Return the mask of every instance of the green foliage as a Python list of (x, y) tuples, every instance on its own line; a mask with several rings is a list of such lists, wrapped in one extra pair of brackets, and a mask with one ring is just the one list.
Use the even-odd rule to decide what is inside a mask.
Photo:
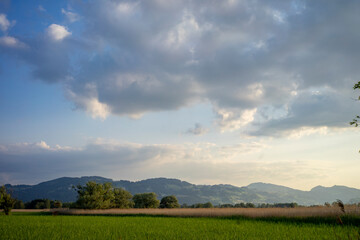
[(356, 89), (360, 89), (360, 80), (358, 83), (354, 84), (353, 90), (354, 89), (355, 90)]
[[(357, 117), (353, 119), (350, 123), (350, 125), (352, 125), (356, 127), (360, 126), (359, 125), (359, 122), (358, 121), (360, 118), (359, 114), (358, 116), (355, 116)], [(359, 82), (355, 84), (353, 88), (354, 90), (359, 89), (360, 89), (360, 80)], [(359, 95), (358, 100), (360, 100), (360, 96)]]
[(78, 185), (77, 188), (78, 197), (76, 202), (76, 206), (79, 208), (86, 209), (107, 209), (111, 208), (114, 200), (114, 194), (111, 183), (97, 184), (97, 183), (93, 181), (88, 181), (85, 186)]
[(24, 205), (23, 201), (19, 200), (15, 200), (14, 209), (25, 209), (25, 203)]
[(51, 201), (51, 208), (61, 208), (62, 206), (62, 202), (57, 200), (53, 201)]
[(166, 196), (162, 198), (160, 204), (160, 208), (179, 208), (180, 206), (179, 202), (178, 204), (178, 199), (173, 195), (169, 196)]
[(136, 194), (133, 196), (134, 206), (136, 208), (158, 208), (160, 203), (158, 199), (157, 200), (157, 196), (155, 193), (151, 192), (152, 193), (146, 193)]
[(213, 208), (213, 204), (210, 202), (206, 202), (208, 203), (197, 203), (190, 206), (190, 208)]
[(51, 207), (51, 202), (53, 202), (48, 199), (35, 199), (30, 202), (25, 203), (25, 208), (30, 209), (50, 209)]
[(125, 190), (120, 188), (116, 188), (115, 190), (114, 188), (114, 199), (113, 204), (112, 206), (116, 208), (131, 208), (134, 206), (134, 202), (132, 201), (132, 197), (133, 197), (131, 193)]
[(13, 208), (16, 201), (17, 200), (13, 199), (9, 193), (7, 193), (5, 186), (2, 186), (0, 189), (0, 209), (3, 209), (5, 214), (6, 215), (10, 215), (12, 208)]

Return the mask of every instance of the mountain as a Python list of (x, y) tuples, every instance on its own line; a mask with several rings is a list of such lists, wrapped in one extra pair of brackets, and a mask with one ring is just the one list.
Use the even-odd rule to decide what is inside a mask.
[(263, 183), (253, 183), (245, 187), (238, 187), (230, 185), (197, 185), (176, 179), (160, 178), (156, 178), (133, 182), (124, 180), (116, 181), (110, 179), (97, 176), (89, 176), (77, 178), (64, 177), (40, 183), (36, 185), (5, 185), (15, 198), (19, 199), (26, 202), (39, 198), (47, 198), (53, 200), (60, 200), (63, 202), (70, 202), (75, 201), (77, 194), (73, 186), (84, 185), (89, 181), (95, 181), (99, 183), (111, 182), (114, 187), (123, 188), (129, 191), (133, 194), (148, 192), (155, 192), (159, 198), (169, 195), (175, 195), (181, 204), (185, 203), (189, 204), (211, 202), (216, 205), (217, 204), (248, 202), (259, 203), (285, 203), (296, 202), (301, 205), (311, 205), (322, 204), (340, 199), (344, 202), (358, 202), (360, 199), (360, 190), (343, 186), (323, 187), (319, 186), (314, 188), (309, 191), (302, 191), (278, 185)]

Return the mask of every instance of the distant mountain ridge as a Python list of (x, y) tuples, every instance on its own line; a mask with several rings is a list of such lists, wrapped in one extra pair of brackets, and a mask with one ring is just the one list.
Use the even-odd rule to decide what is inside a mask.
[(129, 191), (133, 194), (148, 192), (155, 192), (159, 198), (169, 195), (175, 195), (181, 204), (189, 204), (211, 202), (215, 205), (229, 203), (233, 204), (242, 202), (263, 203), (286, 203), (295, 202), (301, 205), (311, 205), (330, 203), (339, 199), (346, 203), (351, 203), (360, 202), (360, 190), (355, 188), (351, 188), (344, 186), (325, 187), (319, 186), (315, 187), (309, 191), (298, 190), (283, 186), (266, 183), (253, 183), (245, 187), (238, 187), (231, 185), (197, 185), (176, 179), (162, 178), (154, 178), (134, 182), (125, 180), (115, 181), (111, 179), (98, 176), (87, 176), (85, 177), (64, 177), (44, 182), (34, 185), (5, 185), (10, 191), (14, 197), (23, 201), (29, 201), (39, 198), (47, 198), (53, 200), (59, 200), (63, 202), (71, 202), (76, 200), (77, 194), (73, 186), (84, 185), (89, 181), (95, 181), (99, 183), (111, 182), (114, 187), (123, 188)]

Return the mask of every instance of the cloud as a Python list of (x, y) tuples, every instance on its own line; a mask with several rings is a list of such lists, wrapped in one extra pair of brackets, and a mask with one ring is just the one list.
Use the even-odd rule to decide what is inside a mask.
[(202, 135), (206, 134), (209, 130), (209, 129), (204, 128), (200, 123), (196, 123), (194, 127), (187, 130), (187, 133), (195, 135)]
[(0, 45), (7, 47), (14, 48), (24, 48), (26, 45), (17, 39), (13, 37), (9, 36), (2, 36), (4, 37), (0, 37)]
[(38, 10), (42, 12), (46, 12), (46, 9), (41, 5), (39, 5), (38, 8)]
[[(205, 4), (200, 1), (165, 1), (150, 0), (133, 2), (125, 1), (92, 1), (74, 6), (74, 10), (61, 10), (68, 17), (80, 12), (83, 23), (75, 38), (65, 41), (72, 33), (62, 25), (51, 24), (46, 31), (52, 42), (45, 42), (39, 36), (32, 39), (21, 36), (15, 38), (30, 47), (27, 51), (19, 49), (7, 53), (23, 60), (34, 67), (34, 76), (48, 83), (59, 82), (63, 84), (67, 95), (77, 108), (86, 111), (93, 117), (105, 118), (111, 114), (122, 116), (139, 116), (151, 112), (175, 110), (204, 102), (212, 104), (220, 131), (245, 131), (255, 135), (281, 135), (286, 132), (303, 128), (332, 127), (341, 127), (352, 118), (349, 114), (356, 111), (355, 104), (347, 104), (347, 99), (352, 96), (351, 87), (358, 79), (360, 71), (356, 63), (360, 61), (359, 44), (360, 38), (354, 26), (360, 25), (360, 18), (356, 10), (359, 5), (358, 1), (335, 2), (319, 1), (212, 1)], [(311, 95), (316, 89), (321, 89), (320, 96)], [(70, 22), (76, 19), (69, 17)]]
[(71, 35), (71, 31), (70, 33), (66, 28), (66, 27), (56, 24), (51, 24), (47, 29), (47, 33), (50, 38), (51, 39), (55, 41), (60, 41)]
[(254, 120), (254, 116), (257, 110), (256, 108), (252, 109), (241, 110), (237, 109), (227, 109), (221, 108), (223, 109), (217, 109), (216, 112), (218, 116), (218, 125), (219, 125), (222, 132), (231, 131), (229, 132), (234, 131), (239, 129), (247, 125), (253, 121)]
[(8, 29), (11, 25), (11, 24), (7, 18), (5, 14), (0, 14), (0, 29), (4, 32), (8, 30)]
[[(177, 164), (181, 162), (188, 166), (194, 163), (203, 164), (214, 163), (218, 164), (226, 162), (231, 163), (237, 162), (240, 156), (250, 154), (264, 149), (264, 145), (260, 143), (244, 143), (225, 147), (210, 143), (201, 143), (180, 145), (162, 144), (141, 144), (125, 142), (121, 142), (107, 139), (94, 139), (84, 146), (80, 148), (76, 148), (65, 146), (51, 146), (44, 141), (33, 143), (21, 143), (6, 145), (0, 145), (0, 163), (2, 167), (0, 170), (0, 180), (7, 178), (17, 182), (30, 180), (35, 181), (44, 180), (48, 178), (60, 177), (60, 175), (84, 175), (99, 174), (108, 175), (110, 173), (114, 176), (120, 176), (119, 174), (127, 171), (139, 177), (148, 169), (150, 174), (152, 170), (155, 174), (168, 174), (168, 169), (163, 167), (172, 164)], [(163, 173), (160, 173), (156, 168), (163, 169)], [(128, 175), (126, 177), (130, 178), (132, 176)]]
[(62, 146), (56, 145), (55, 147), (51, 147), (44, 141), (39, 141), (41, 142), (30, 143), (26, 142), (13, 144), (5, 145), (0, 145), (0, 152), (5, 154), (20, 155), (27, 154), (42, 153), (56, 151), (61, 151), (78, 150), (78, 149), (66, 146)]
[(78, 21), (80, 18), (80, 16), (74, 12), (70, 11), (68, 11), (62, 8), (61, 11), (61, 13), (65, 15), (70, 23), (72, 23)]
[(269, 152), (271, 148), (262, 142), (243, 142), (231, 145), (219, 145), (212, 143), (166, 144), (143, 144), (123, 142), (107, 139), (94, 139), (84, 146), (79, 148), (57, 146), (51, 146), (43, 141), (35, 143), (22, 143), (7, 145), (0, 145), (0, 183), (24, 184), (32, 184), (64, 176), (80, 176), (99, 175), (116, 179), (138, 180), (156, 177), (166, 177), (177, 178), (199, 184), (214, 184), (225, 183), (240, 186), (259, 181), (281, 184), (285, 182), (296, 187), (300, 187), (298, 179), (302, 179), (301, 186), (313, 187), (314, 182), (332, 184), (339, 184), (339, 180), (332, 177), (337, 174), (339, 169), (344, 173), (350, 173), (355, 177), (357, 172), (348, 171), (355, 166), (343, 167), (344, 163), (315, 161), (311, 159), (298, 161), (293, 159), (270, 161), (259, 159), (259, 156)]
[(313, 89), (300, 91), (289, 103), (284, 110), (279, 112), (277, 118), (270, 118), (264, 109), (259, 110), (259, 115), (263, 115), (257, 119), (267, 119), (263, 122), (260, 121), (254, 124), (259, 128), (253, 131), (249, 131), (251, 135), (265, 136), (292, 137), (300, 137), (316, 133), (319, 134), (325, 134), (332, 129), (343, 128), (349, 127), (349, 123), (356, 111), (353, 110), (357, 108), (358, 102), (349, 97), (344, 97), (341, 92), (336, 91), (329, 88), (319, 88), (315, 90)]

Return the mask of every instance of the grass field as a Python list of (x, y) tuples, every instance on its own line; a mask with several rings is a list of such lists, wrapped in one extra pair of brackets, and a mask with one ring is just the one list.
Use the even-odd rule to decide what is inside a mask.
[(48, 213), (31, 213), (15, 213), (11, 216), (0, 215), (0, 239), (64, 239), (68, 240), (73, 239), (360, 239), (359, 231), (360, 223), (359, 217), (343, 217), (343, 225), (338, 224), (335, 217), (304, 217), (300, 218), (280, 217), (255, 218), (241, 217), (177, 217), (126, 215), (100, 216), (71, 216), (65, 215), (53, 216)]

